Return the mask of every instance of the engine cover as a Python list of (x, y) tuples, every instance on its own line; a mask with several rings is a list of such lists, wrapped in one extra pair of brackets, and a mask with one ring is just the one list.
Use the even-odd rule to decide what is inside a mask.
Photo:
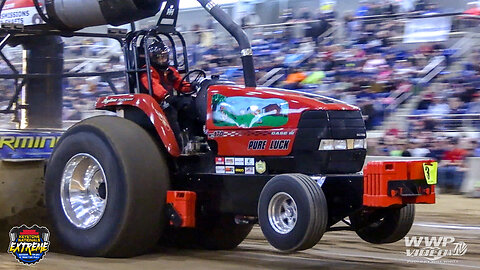
[(330, 98), (287, 90), (264, 88), (249, 88), (226, 86), (212, 86), (209, 90), (207, 105), (207, 133), (210, 141), (214, 141), (219, 157), (254, 157), (258, 160), (266, 160), (268, 173), (279, 173), (298, 172), (310, 174), (335, 173), (354, 173), (362, 169), (366, 154), (366, 148), (354, 148), (351, 143), (342, 150), (319, 150), (321, 140), (341, 140), (350, 142), (366, 139), (366, 129), (361, 113), (358, 108)]

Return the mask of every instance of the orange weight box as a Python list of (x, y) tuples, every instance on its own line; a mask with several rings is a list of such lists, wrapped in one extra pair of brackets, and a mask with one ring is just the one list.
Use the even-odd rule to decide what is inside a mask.
[(363, 205), (373, 207), (388, 207), (393, 205), (412, 204), (431, 204), (435, 203), (435, 186), (427, 184), (424, 173), (423, 164), (430, 164), (435, 161), (376, 161), (368, 163), (364, 169), (364, 186)]
[[(182, 223), (180, 227), (184, 227), (195, 228), (195, 217), (196, 197), (196, 193), (189, 191), (167, 191), (167, 204), (171, 204), (177, 213), (178, 213), (182, 220)], [(172, 222), (171, 223), (173, 226)]]

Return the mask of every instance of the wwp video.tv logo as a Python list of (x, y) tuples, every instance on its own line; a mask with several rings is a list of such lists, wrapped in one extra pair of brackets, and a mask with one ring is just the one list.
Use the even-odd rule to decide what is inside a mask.
[(455, 237), (449, 236), (430, 237), (426, 236), (413, 236), (411, 237), (405, 237), (406, 253), (407, 257), (418, 258), (424, 258), (428, 260), (423, 262), (431, 262), (442, 263), (441, 259), (445, 258), (451, 259), (451, 257), (455, 257), (462, 256), (466, 254), (468, 248), (466, 243), (459, 241), (457, 243)]

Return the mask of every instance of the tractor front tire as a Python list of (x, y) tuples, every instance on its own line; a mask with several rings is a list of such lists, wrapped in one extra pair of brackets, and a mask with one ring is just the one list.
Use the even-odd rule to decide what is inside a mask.
[(271, 245), (282, 251), (289, 252), (298, 251), (308, 249), (316, 245), (327, 229), (328, 214), (327, 201), (321, 188), (316, 181), (305, 175), (299, 174), (285, 174), (276, 176), (269, 181), (262, 190), (259, 200), (258, 209), (258, 216), (260, 226), (264, 235)]
[(68, 130), (59, 141), (47, 165), (45, 186), (46, 204), (53, 227), (52, 235), (63, 245), (67, 252), (83, 256), (110, 257), (130, 257), (143, 254), (150, 250), (157, 242), (167, 221), (164, 212), (166, 196), (170, 181), (167, 164), (163, 154), (152, 137), (143, 129), (133, 122), (122, 118), (101, 116), (88, 119), (78, 123)]

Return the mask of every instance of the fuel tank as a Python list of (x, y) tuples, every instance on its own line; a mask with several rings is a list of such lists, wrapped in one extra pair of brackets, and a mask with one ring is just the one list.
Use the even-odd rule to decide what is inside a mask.
[[(153, 16), (159, 11), (161, 4), (164, 0), (38, 0), (37, 2), (46, 16), (53, 25), (64, 30), (78, 30), (86, 27), (104, 25), (108, 24), (117, 26), (141, 19)], [(44, 24), (37, 12), (34, 0), (7, 0), (2, 11), (2, 22), (6, 22), (21, 23), (25, 25), (31, 25)]]

